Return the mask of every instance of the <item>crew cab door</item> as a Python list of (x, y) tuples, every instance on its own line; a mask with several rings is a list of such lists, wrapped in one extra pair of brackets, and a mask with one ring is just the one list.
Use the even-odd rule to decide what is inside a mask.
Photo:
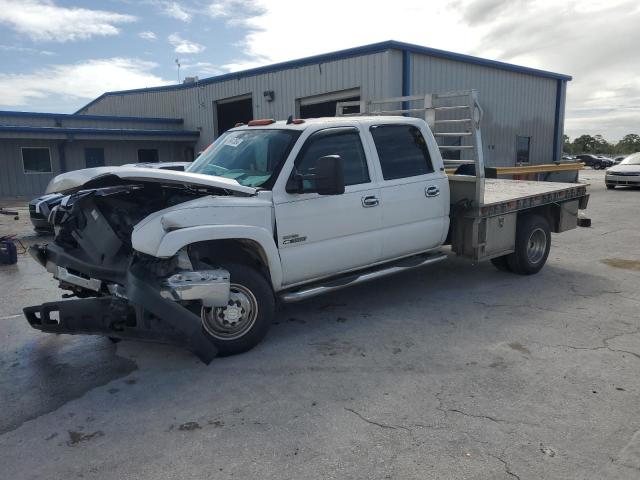
[[(316, 131), (307, 138), (296, 158), (294, 164), (284, 169), (274, 189), (274, 201), (276, 217), (277, 239), (283, 271), (283, 284), (290, 285), (329, 276), (369, 265), (379, 260), (382, 246), (380, 233), (381, 221), (380, 193), (369, 156), (365, 152), (360, 131), (354, 127), (334, 127)], [(336, 195), (320, 195), (314, 192), (313, 180), (305, 180), (303, 192), (288, 191), (282, 180), (290, 180), (295, 173), (306, 175), (311, 172), (317, 159), (329, 155), (339, 155), (344, 163), (345, 193)]]
[(373, 125), (369, 129), (378, 159), (378, 163), (382, 180), (380, 184), (383, 233), (382, 259), (388, 260), (421, 252), (437, 247), (443, 243), (446, 238), (449, 224), (449, 188), (447, 176), (440, 164), (435, 169), (424, 134), (416, 124), (394, 124)]

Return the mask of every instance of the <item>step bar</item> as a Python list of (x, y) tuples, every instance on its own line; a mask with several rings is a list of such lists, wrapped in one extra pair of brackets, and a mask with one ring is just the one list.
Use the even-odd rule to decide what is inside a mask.
[(370, 281), (390, 275), (437, 263), (446, 259), (447, 255), (441, 252), (436, 252), (407, 258), (392, 264), (386, 264), (379, 267), (375, 270), (370, 270), (336, 279), (309, 287), (293, 290), (282, 293), (278, 298), (285, 303), (291, 303), (304, 300), (327, 293)]

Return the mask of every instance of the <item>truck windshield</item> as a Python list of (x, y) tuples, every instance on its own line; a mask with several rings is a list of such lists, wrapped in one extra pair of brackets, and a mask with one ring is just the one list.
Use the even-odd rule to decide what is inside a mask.
[(277, 129), (262, 129), (248, 130), (229, 131), (222, 135), (199, 156), (186, 171), (233, 179), (245, 186), (268, 188), (281, 168), (295, 142), (300, 135), (300, 131)]

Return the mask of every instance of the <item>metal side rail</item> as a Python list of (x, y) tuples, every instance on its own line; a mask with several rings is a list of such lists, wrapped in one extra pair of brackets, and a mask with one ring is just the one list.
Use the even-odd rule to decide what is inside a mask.
[(370, 281), (390, 275), (410, 270), (445, 260), (447, 255), (441, 252), (435, 252), (406, 258), (390, 264), (386, 264), (325, 282), (284, 292), (280, 295), (280, 299), (286, 303), (291, 303), (308, 299), (320, 295)]

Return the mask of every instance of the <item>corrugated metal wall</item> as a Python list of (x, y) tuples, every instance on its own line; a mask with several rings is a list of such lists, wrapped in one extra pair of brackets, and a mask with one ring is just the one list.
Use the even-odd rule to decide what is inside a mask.
[[(125, 115), (184, 118), (186, 130), (201, 129), (202, 133), (197, 148), (201, 149), (214, 139), (214, 101), (252, 93), (254, 118), (269, 118), (284, 119), (296, 112), (296, 99), (359, 87), (362, 99), (376, 99), (402, 95), (402, 50), (394, 49), (383, 52), (224, 81), (186, 89), (116, 95), (111, 94), (90, 105), (81, 113), (109, 115)], [(516, 158), (516, 135), (531, 137), (530, 152), (530, 163), (546, 163), (554, 160), (554, 144), (556, 99), (558, 80), (496, 68), (412, 53), (410, 65), (411, 93), (418, 94), (476, 88), (486, 115), (482, 126), (485, 159), (488, 165), (500, 166), (514, 165)], [(273, 90), (275, 94), (274, 102), (267, 102), (262, 95), (265, 90)], [(560, 104), (560, 133), (563, 127), (564, 92)]]
[[(186, 130), (203, 129), (197, 148), (202, 149), (214, 139), (214, 101), (252, 93), (254, 118), (268, 118), (285, 119), (296, 112), (296, 99), (331, 92), (359, 88), (363, 98), (378, 98), (399, 95), (401, 86), (401, 68), (390, 68), (398, 52), (392, 51), (384, 52), (306, 66), (180, 90), (141, 93), (106, 96), (80, 113), (107, 115), (125, 115), (184, 118)], [(274, 102), (267, 102), (262, 93), (268, 90), (273, 90), (275, 94)]]
[(51, 158), (53, 172), (59, 172), (59, 159), (58, 155), (57, 142), (42, 140), (33, 140), (31, 139), (26, 142), (18, 140), (14, 140), (0, 139), (0, 155), (2, 171), (0, 171), (0, 196), (10, 196), (39, 195), (44, 191), (48, 183), (55, 173), (35, 173), (25, 174), (23, 168), (21, 151), (21, 147), (49, 147)]
[(516, 136), (524, 136), (531, 137), (530, 150), (530, 163), (535, 164), (553, 162), (554, 149), (555, 115), (557, 80), (422, 55), (412, 54), (412, 70), (411, 85), (414, 94), (443, 92), (470, 89), (478, 89), (480, 102), (485, 113), (481, 127), (483, 136), (485, 163), (494, 166), (510, 166), (515, 164), (516, 154)]
[[(59, 150), (60, 140), (45, 140), (33, 138), (17, 139), (0, 138), (0, 157), (2, 169), (0, 173), (0, 197), (29, 196), (36, 196), (42, 194), (51, 178), (60, 172)], [(124, 138), (108, 140), (79, 140), (65, 143), (65, 157), (67, 170), (86, 168), (84, 148), (104, 148), (105, 166), (114, 166), (138, 162), (138, 149), (158, 149), (159, 162), (185, 161), (185, 148), (191, 146), (192, 142), (137, 140)], [(50, 151), (53, 173), (33, 173), (25, 174), (23, 169), (21, 147), (48, 147)]]

